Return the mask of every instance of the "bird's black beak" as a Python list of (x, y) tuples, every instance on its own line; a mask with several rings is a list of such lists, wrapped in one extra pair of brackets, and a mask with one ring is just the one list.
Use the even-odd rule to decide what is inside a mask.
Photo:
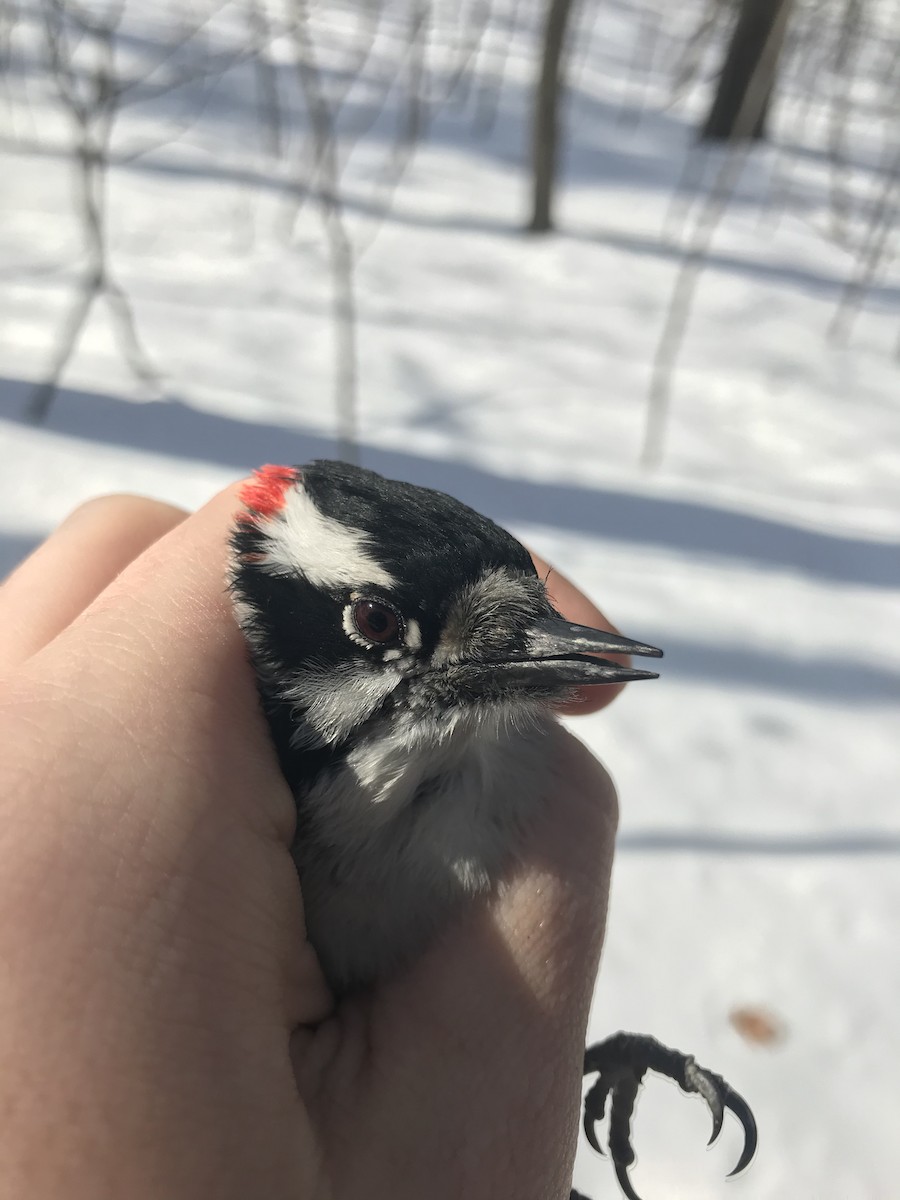
[(547, 618), (535, 622), (527, 633), (525, 655), (492, 665), (496, 678), (510, 683), (537, 688), (618, 683), (632, 680), (658, 678), (658, 673), (622, 665), (595, 655), (609, 652), (648, 657), (662, 657), (662, 650), (609, 632), (571, 623), (561, 618)]

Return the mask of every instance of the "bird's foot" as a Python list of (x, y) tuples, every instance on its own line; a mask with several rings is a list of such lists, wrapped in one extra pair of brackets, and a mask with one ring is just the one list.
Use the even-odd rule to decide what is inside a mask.
[(584, 1100), (584, 1130), (589, 1143), (600, 1154), (604, 1153), (597, 1139), (595, 1124), (603, 1118), (610, 1097), (608, 1148), (620, 1186), (628, 1200), (640, 1200), (631, 1185), (627, 1172), (635, 1157), (631, 1143), (630, 1126), (635, 1101), (644, 1075), (648, 1069), (673, 1079), (685, 1093), (696, 1092), (706, 1101), (712, 1117), (713, 1129), (708, 1144), (712, 1144), (721, 1132), (725, 1109), (729, 1108), (741, 1122), (744, 1132), (744, 1147), (737, 1164), (729, 1175), (736, 1175), (749, 1164), (757, 1147), (757, 1131), (752, 1111), (740, 1095), (721, 1077), (699, 1066), (692, 1057), (666, 1047), (650, 1036), (621, 1032), (585, 1050), (584, 1075), (599, 1074)]

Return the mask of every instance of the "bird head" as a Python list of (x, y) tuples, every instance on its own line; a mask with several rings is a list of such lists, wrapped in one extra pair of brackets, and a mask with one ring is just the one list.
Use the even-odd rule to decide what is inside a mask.
[(371, 471), (334, 461), (317, 461), (302, 467), (264, 467), (242, 490), (244, 509), (233, 536), (232, 588), (237, 616), (250, 646), (267, 711), (281, 752), (336, 750), (376, 727), (405, 725), (412, 738), (429, 726), (437, 733), (524, 718), (565, 696), (574, 686), (655, 677), (650, 673), (596, 657), (605, 652), (658, 656), (658, 649), (610, 633), (568, 623), (556, 612), (526, 550), (513, 536), (485, 517), (441, 492), (384, 478)]

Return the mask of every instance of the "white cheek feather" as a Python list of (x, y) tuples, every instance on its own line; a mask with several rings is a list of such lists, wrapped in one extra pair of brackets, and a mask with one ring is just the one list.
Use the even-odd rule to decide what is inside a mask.
[(297, 748), (341, 742), (350, 735), (377, 710), (401, 679), (400, 673), (393, 668), (380, 668), (371, 672), (362, 672), (353, 665), (340, 668), (331, 667), (320, 671), (307, 670), (283, 692), (284, 696), (305, 709), (305, 722), (298, 725), (292, 741)]
[(370, 540), (364, 532), (322, 514), (302, 487), (290, 489), (283, 507), (272, 517), (258, 520), (257, 524), (266, 536), (265, 558), (258, 564), (260, 568), (273, 574), (302, 574), (315, 586), (326, 589), (341, 588), (370, 582), (388, 589), (395, 587), (396, 579), (370, 554)]
[(405, 719), (396, 719), (384, 736), (352, 748), (346, 763), (355, 777), (361, 793), (373, 807), (365, 818), (377, 825), (395, 816), (410, 803), (420, 787), (429, 779), (444, 777), (452, 789), (458, 786), (461, 771), (467, 776), (468, 784), (474, 796), (488, 791), (495, 781), (485, 779), (487, 764), (494, 761), (497, 747), (510, 739), (516, 741), (545, 718), (546, 706), (540, 702), (531, 709), (519, 703), (509, 705), (493, 704), (474, 710), (456, 710), (438, 721), (407, 715)]

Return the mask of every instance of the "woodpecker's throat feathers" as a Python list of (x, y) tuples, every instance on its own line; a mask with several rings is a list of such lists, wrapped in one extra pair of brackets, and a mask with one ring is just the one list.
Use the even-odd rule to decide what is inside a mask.
[(232, 540), (231, 586), (237, 618), (246, 638), (284, 775), (295, 796), (298, 818), (294, 855), (301, 876), (308, 932), (331, 984), (340, 990), (388, 971), (428, 940), (461, 899), (494, 887), (516, 850), (528, 816), (553, 792), (552, 705), (576, 685), (654, 676), (594, 656), (605, 651), (658, 655), (655, 648), (567, 622), (554, 610), (525, 548), (499, 526), (443, 493), (386, 479), (362, 468), (319, 460), (303, 467), (265, 467), (245, 486)]

